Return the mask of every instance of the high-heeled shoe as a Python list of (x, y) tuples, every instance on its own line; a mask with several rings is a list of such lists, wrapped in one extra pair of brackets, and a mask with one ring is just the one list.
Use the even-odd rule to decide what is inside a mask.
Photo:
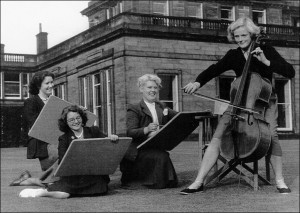
[(202, 183), (198, 188), (194, 189), (188, 189), (190, 188), (182, 189), (184, 190), (180, 191), (180, 194), (185, 195), (187, 195), (193, 193), (199, 192), (203, 192), (204, 188), (204, 186)]

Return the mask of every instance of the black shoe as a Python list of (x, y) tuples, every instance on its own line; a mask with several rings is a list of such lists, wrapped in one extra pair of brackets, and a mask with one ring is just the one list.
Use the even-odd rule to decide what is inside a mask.
[(187, 188), (181, 191), (180, 194), (185, 195), (187, 195), (193, 193), (199, 192), (203, 192), (204, 188), (203, 184), (201, 184), (199, 188), (195, 189), (191, 189)]
[(20, 186), (20, 183), (27, 179), (31, 177), (31, 173), (30, 175), (29, 171), (25, 170), (27, 171), (25, 171), (17, 178), (11, 182), (9, 186)]
[(286, 194), (291, 193), (291, 190), (288, 188), (279, 188), (277, 187), (278, 192), (282, 194)]

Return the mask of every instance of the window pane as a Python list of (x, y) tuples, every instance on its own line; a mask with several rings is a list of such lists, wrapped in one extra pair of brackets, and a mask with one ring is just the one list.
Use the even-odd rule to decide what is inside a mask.
[(238, 12), (239, 18), (242, 17), (249, 17), (249, 7), (247, 6), (238, 6)]
[(290, 124), (291, 122), (290, 117), (291, 111), (290, 113), (290, 108), (288, 104), (278, 104), (278, 127), (281, 128), (291, 128)]
[(201, 3), (191, 2), (187, 2), (188, 6), (187, 7), (187, 14), (189, 17), (193, 17), (202, 18)]
[(28, 74), (27, 73), (23, 73), (23, 80), (22, 78), (23, 82), (22, 81), (23, 85), (27, 85), (28, 83)]
[(15, 81), (19, 82), (19, 73), (6, 73), (8, 72), (4, 73), (4, 81)]
[(6, 97), (19, 97), (20, 93), (19, 92), (19, 83), (6, 83), (4, 88), (5, 96)]
[(220, 77), (219, 80), (219, 95), (220, 99), (222, 99), (230, 101), (230, 93), (231, 83), (233, 82), (234, 78), (232, 77)]
[(264, 17), (264, 11), (252, 11), (253, 21), (255, 24), (265, 24)]
[(27, 98), (29, 95), (28, 86), (23, 86), (22, 93), (24, 98)]
[(160, 100), (164, 100), (164, 101), (168, 100), (172, 101), (173, 100), (173, 96), (172, 81), (174, 77), (170, 75), (160, 75), (160, 77), (162, 81), (162, 87), (159, 92), (159, 96)]
[(221, 19), (229, 20), (233, 20), (232, 7), (228, 7), (222, 6), (221, 9)]
[(94, 80), (95, 84), (99, 84), (101, 80), (100, 79), (100, 74), (96, 74), (95, 76), (94, 74)]
[(154, 1), (153, 4), (153, 13), (165, 15), (169, 14), (167, 12), (167, 1)]
[(290, 81), (286, 79), (276, 79), (275, 82), (275, 91), (277, 95), (278, 99), (278, 127), (281, 128), (285, 128), (291, 130), (292, 126), (292, 121), (291, 102), (291, 97), (290, 93), (291, 93), (290, 85)]

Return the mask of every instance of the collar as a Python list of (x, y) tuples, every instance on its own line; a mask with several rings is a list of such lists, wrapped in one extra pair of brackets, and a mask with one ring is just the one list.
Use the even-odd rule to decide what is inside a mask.
[(51, 97), (50, 96), (47, 98), (41, 97), (38, 93), (38, 95), (42, 101), (49, 101), (47, 100)]

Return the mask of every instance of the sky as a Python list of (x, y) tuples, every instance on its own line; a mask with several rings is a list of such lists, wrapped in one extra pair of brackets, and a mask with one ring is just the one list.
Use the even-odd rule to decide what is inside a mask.
[(48, 49), (88, 29), (88, 20), (87, 16), (83, 16), (80, 12), (88, 7), (88, 1), (29, 1), (1, 0), (1, 44), (5, 44), (4, 52), (7, 53), (36, 54), (36, 36), (39, 32), (39, 23), (42, 23), (42, 32), (48, 32)]

